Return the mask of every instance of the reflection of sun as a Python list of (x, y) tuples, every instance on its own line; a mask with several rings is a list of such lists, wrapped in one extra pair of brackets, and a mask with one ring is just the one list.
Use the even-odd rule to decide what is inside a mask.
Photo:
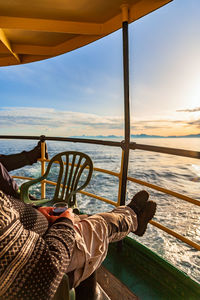
[[(190, 89), (190, 99), (188, 105), (189, 103), (189, 108), (193, 109), (198, 108), (200, 107), (200, 88), (199, 84), (200, 83), (196, 84)], [(200, 77), (198, 80), (199, 83), (200, 79)]]
[(192, 164), (193, 171), (195, 172), (197, 176), (196, 175), (193, 179), (192, 177), (192, 181), (196, 182), (200, 182), (200, 166), (195, 164)]

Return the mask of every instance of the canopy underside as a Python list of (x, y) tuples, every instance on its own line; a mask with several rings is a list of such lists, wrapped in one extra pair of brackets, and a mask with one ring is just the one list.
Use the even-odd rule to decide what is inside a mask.
[(11, 0), (0, 2), (0, 66), (5, 66), (25, 63), (42, 60), (62, 54), (73, 50), (90, 43), (107, 35), (121, 28), (122, 24), (122, 20), (121, 7), (124, 2), (128, 5), (129, 15), (128, 22), (130, 23), (157, 9), (171, 1), (167, 0), (128, 0), (125, 2), (122, 0), (69, 0), (35, 0), (31, 2), (26, 0)]

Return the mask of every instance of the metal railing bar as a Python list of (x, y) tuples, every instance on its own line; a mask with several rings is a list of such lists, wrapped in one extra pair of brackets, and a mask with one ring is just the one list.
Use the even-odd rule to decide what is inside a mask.
[(31, 177), (19, 176), (13, 175), (15, 176), (11, 176), (14, 178), (26, 180), (31, 180), (35, 179)]
[(156, 190), (175, 197), (183, 200), (189, 202), (198, 206), (200, 206), (200, 201), (197, 200), (181, 194), (176, 192), (174, 192), (170, 190), (157, 186), (135, 178), (130, 177), (126, 178), (130, 181), (134, 182), (138, 184), (143, 185)]
[(83, 143), (92, 144), (101, 145), (110, 146), (121, 147), (121, 142), (115, 141), (98, 140), (94, 139), (78, 138), (58, 138), (50, 137), (46, 137), (45, 140), (64, 141), (78, 143)]
[[(119, 173), (112, 171), (108, 170), (99, 168), (98, 167), (94, 167), (93, 170), (99, 172), (107, 174), (112, 175), (119, 178), (120, 177), (120, 173)], [(47, 159), (44, 159), (45, 162), (49, 162), (51, 160)], [(55, 164), (59, 164), (59, 162), (55, 161), (54, 162)], [(38, 159), (38, 161), (42, 162), (42, 159)], [(86, 167), (86, 169), (89, 169), (89, 167)], [(64, 164), (65, 165), (66, 165), (65, 161)], [(71, 163), (68, 164), (71, 165)], [(75, 165), (76, 167), (76, 164)]]
[(179, 149), (175, 148), (164, 147), (148, 145), (144, 144), (130, 143), (130, 149), (134, 150), (139, 149), (137, 150), (142, 150), (155, 152), (169, 154), (178, 156), (187, 157), (198, 159), (200, 159), (200, 152), (196, 151)]
[[(115, 206), (117, 205), (117, 203), (113, 201), (103, 197), (99, 196), (96, 195), (83, 190), (78, 192), (80, 193), (88, 196), (102, 201)], [(52, 185), (56, 185), (56, 183), (52, 181), (48, 180), (45, 179), (44, 182)], [(62, 184), (61, 185), (62, 187)]]
[[(78, 192), (80, 193), (88, 196), (102, 201), (112, 205), (117, 206), (117, 203), (113, 201), (103, 197), (99, 196), (96, 195), (83, 190)], [(47, 180), (45, 178), (44, 183), (50, 184), (53, 185), (57, 186), (55, 185), (58, 183), (48, 180)], [(62, 187), (62, 184), (61, 185)]]
[[(132, 177), (129, 177), (128, 175), (127, 179), (132, 182), (148, 187), (153, 189), (164, 193), (175, 197), (193, 204), (199, 206), (200, 206), (200, 201), (189, 197), (181, 194), (158, 186)], [(119, 178), (120, 176), (120, 174), (110, 171), (98, 168), (94, 168), (95, 171), (97, 171), (111, 175), (115, 176)], [(30, 180), (34, 178), (19, 176), (13, 176), (14, 178)], [(105, 198), (104, 199), (109, 202), (111, 200), (109, 200)], [(96, 198), (93, 196), (92, 196), (92, 197)], [(111, 204), (113, 204), (112, 202)]]
[[(115, 202), (106, 198), (99, 196), (96, 195), (85, 191), (80, 191), (79, 193), (83, 194), (88, 196), (102, 201), (112, 205), (117, 206), (117, 202)], [(28, 180), (32, 180), (33, 178), (21, 176), (13, 176), (13, 178)], [(42, 182), (56, 186), (57, 183), (49, 180), (47, 180), (46, 179)]]
[[(124, 146), (124, 141), (119, 142), (117, 141), (113, 141), (99, 140), (93, 139), (62, 137), (57, 137), (35, 136), (25, 136), (5, 135), (0, 135), (0, 139), (20, 139), (35, 140), (39, 140), (43, 139), (46, 141), (61, 141), (79, 143), (94, 144), (98, 145), (111, 146), (123, 148)], [(187, 150), (174, 148), (164, 147), (142, 144), (138, 144), (134, 142), (130, 142), (129, 146), (130, 150), (141, 150), (154, 152), (167, 154), (191, 158), (200, 159), (200, 152), (198, 151)]]
[(154, 226), (158, 228), (175, 237), (185, 243), (189, 245), (198, 250), (200, 250), (200, 245), (183, 236), (168, 228), (164, 226), (159, 223), (156, 222), (152, 220), (149, 222)]
[(111, 171), (99, 168), (94, 167), (93, 170), (99, 172), (111, 175), (119, 178), (120, 177), (120, 173), (118, 173)]
[(121, 147), (121, 142), (115, 141), (98, 140), (94, 139), (78, 138), (62, 137), (58, 137), (34, 136), (22, 136), (4, 135), (0, 135), (0, 139), (21, 139), (36, 140), (45, 139), (45, 141), (62, 141), (66, 142), (83, 143), (92, 144), (109, 146), (120, 147)]
[[(200, 201), (187, 196), (181, 194), (167, 189), (161, 187), (144, 181), (137, 179), (133, 177), (128, 176), (127, 179), (128, 180), (144, 186), (146, 186), (153, 189), (164, 193), (175, 197), (193, 204), (199, 206), (200, 206)], [(99, 168), (94, 167), (94, 171), (95, 171), (111, 175), (116, 177), (120, 179), (121, 174), (111, 171)]]
[(112, 205), (117, 206), (117, 203), (113, 201), (103, 197), (99, 196), (96, 195), (85, 191), (80, 191), (80, 193), (86, 195), (90, 197), (93, 197), (94, 198), (102, 201)]
[(41, 136), (26, 136), (10, 135), (0, 135), (0, 139), (14, 139), (19, 140), (17, 139), (26, 140), (40, 140), (41, 138)]

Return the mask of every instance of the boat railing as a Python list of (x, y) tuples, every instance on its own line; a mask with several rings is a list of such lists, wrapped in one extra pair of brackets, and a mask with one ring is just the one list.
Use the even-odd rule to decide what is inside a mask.
[[(0, 139), (32, 139), (36, 140), (40, 139), (42, 142), (41, 153), (41, 157), (39, 160), (41, 163), (41, 175), (43, 175), (45, 171), (45, 166), (48, 161), (45, 157), (45, 140), (62, 141), (80, 143), (96, 144), (108, 146), (121, 147), (122, 151), (120, 172), (115, 172), (100, 168), (94, 167), (94, 171), (108, 174), (117, 177), (119, 182), (118, 187), (118, 198), (117, 202), (108, 199), (94, 194), (86, 191), (81, 191), (81, 193), (88, 196), (107, 203), (116, 206), (120, 206), (120, 200), (122, 177), (123, 161), (124, 157), (123, 142), (113, 141), (97, 140), (81, 138), (64, 138), (48, 137), (40, 136), (42, 137), (35, 136), (29, 137), (31, 136), (0, 136)], [(185, 157), (200, 159), (200, 152), (173, 148), (148, 145), (131, 142), (129, 146), (129, 150), (141, 150), (180, 156)], [(135, 183), (152, 189), (188, 202), (194, 205), (200, 206), (200, 201), (170, 190), (138, 179), (133, 177), (128, 176), (127, 180)], [(194, 248), (200, 251), (200, 245), (193, 241), (157, 222), (153, 220), (149, 222), (154, 226)], [(56, 183), (48, 180), (44, 180), (41, 184), (41, 197), (45, 198), (46, 194), (45, 193), (47, 183), (49, 184), (56, 185)], [(29, 177), (18, 176), (12, 176), (16, 178), (28, 180), (33, 179)]]

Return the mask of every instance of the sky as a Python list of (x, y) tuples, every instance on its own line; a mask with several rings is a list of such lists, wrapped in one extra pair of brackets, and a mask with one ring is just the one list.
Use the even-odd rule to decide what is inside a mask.
[[(17, 66), (0, 67), (0, 134), (64, 136), (124, 135), (123, 118), (123, 78), (122, 55), (122, 32), (120, 30), (96, 42), (66, 54), (40, 62)], [(130, 88), (131, 124), (131, 134), (164, 135), (162, 136), (175, 135), (200, 134), (200, 0), (175, 0), (174, 1), (154, 12), (136, 21), (129, 26)]]

